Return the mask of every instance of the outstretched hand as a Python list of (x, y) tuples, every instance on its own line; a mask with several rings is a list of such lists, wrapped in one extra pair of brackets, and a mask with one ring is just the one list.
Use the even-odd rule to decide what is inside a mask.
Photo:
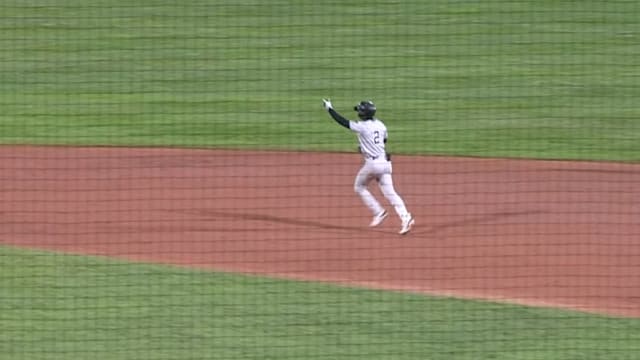
[(323, 103), (323, 106), (327, 111), (333, 108), (330, 99), (322, 99)]

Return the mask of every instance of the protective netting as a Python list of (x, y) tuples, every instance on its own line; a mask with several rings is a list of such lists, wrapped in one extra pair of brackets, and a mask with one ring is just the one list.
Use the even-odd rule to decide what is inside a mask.
[[(606, 359), (635, 359), (640, 351), (640, 105), (640, 4), (634, 1), (329, 1), (3, 0), (0, 9), (0, 359)], [(373, 126), (364, 145), (351, 130), (370, 129), (340, 120), (358, 120), (354, 105), (371, 99), (388, 132)], [(378, 151), (387, 136), (386, 150), (392, 154), (393, 184), (408, 213), (389, 192), (390, 166)], [(377, 227), (368, 226), (380, 205), (389, 214)], [(402, 236), (403, 215), (411, 216), (416, 223)], [(339, 116), (322, 108), (326, 97)], [(356, 184), (367, 185), (379, 206)], [(372, 177), (355, 177), (364, 165)]]

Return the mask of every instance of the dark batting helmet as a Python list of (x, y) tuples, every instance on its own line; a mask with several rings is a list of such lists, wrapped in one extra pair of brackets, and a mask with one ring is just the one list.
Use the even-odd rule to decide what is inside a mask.
[(376, 108), (375, 104), (371, 101), (361, 101), (359, 104), (354, 107), (354, 110), (358, 113), (358, 117), (363, 120), (372, 119), (374, 116), (376, 112)]

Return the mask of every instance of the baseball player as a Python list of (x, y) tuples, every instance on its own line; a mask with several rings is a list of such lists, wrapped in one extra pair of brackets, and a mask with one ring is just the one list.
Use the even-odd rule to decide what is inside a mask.
[(392, 168), (390, 156), (385, 149), (387, 138), (387, 129), (382, 121), (374, 117), (377, 109), (372, 101), (362, 101), (354, 107), (361, 121), (351, 121), (346, 119), (333, 109), (330, 99), (323, 99), (323, 106), (337, 123), (357, 134), (360, 152), (364, 158), (364, 164), (355, 178), (354, 187), (355, 192), (359, 194), (365, 204), (373, 214), (373, 219), (370, 224), (371, 228), (380, 225), (389, 214), (373, 196), (367, 187), (371, 180), (376, 180), (383, 194), (393, 207), (403, 223), (399, 234), (404, 235), (410, 231), (415, 222), (412, 216), (407, 210), (404, 202), (394, 189), (392, 178)]

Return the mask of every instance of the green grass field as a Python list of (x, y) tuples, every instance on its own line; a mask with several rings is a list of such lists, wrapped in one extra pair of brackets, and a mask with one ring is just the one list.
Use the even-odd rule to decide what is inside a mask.
[(547, 309), (541, 309), (321, 285), (224, 274), (215, 274), (140, 264), (132, 264), (96, 258), (21, 251), (6, 248), (1, 250), (0, 301), (0, 358), (7, 359), (141, 359), (521, 359), (633, 359), (640, 350), (640, 320), (615, 319)]
[(0, 143), (83, 144), (274, 148), (353, 151), (353, 138), (335, 125), (321, 109), (321, 98), (330, 96), (338, 109), (353, 117), (352, 106), (364, 97), (374, 99), (391, 132), (391, 151), (398, 153), (640, 161), (640, 105), (640, 78), (639, 5), (632, 1), (410, 1), (406, 2), (374, 1), (324, 2), (310, 1), (186, 1), (144, 0), (133, 3), (123, 0), (103, 0), (91, 5), (81, 0), (29, 0), (0, 5), (0, 45), (3, 50), (0, 60)]
[[(364, 98), (374, 99), (390, 131), (390, 150), (397, 153), (626, 161), (640, 161), (640, 64), (640, 4), (633, 1), (337, 1), (309, 1), (99, 0), (11, 0), (0, 3), (0, 144), (128, 145), (354, 151), (354, 138), (322, 112), (320, 98), (331, 97), (336, 108), (351, 116), (354, 103)], [(0, 359), (15, 359), (417, 359), (635, 359), (640, 351), (640, 321), (539, 309), (203, 272), (1, 248), (0, 255)]]

